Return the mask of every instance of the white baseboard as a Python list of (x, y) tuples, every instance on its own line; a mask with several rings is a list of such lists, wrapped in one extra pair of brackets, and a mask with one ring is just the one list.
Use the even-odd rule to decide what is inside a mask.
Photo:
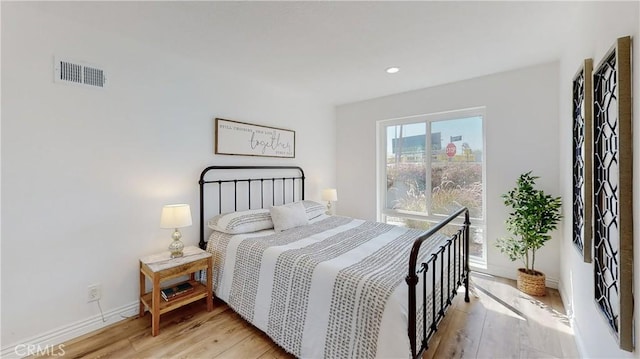
[(109, 311), (104, 313), (104, 322), (101, 315), (95, 315), (89, 318), (46, 332), (7, 346), (3, 347), (0, 352), (0, 357), (4, 359), (13, 358), (20, 358), (36, 354), (36, 349), (42, 353), (57, 354), (62, 357), (64, 347), (60, 348), (59, 344), (123, 320), (138, 314), (139, 306), (139, 302), (137, 301), (131, 303)]
[(584, 358), (585, 349), (584, 348), (584, 343), (582, 339), (579, 328), (575, 320), (575, 318), (571, 304), (568, 300), (569, 296), (567, 292), (561, 283), (558, 288), (565, 310), (570, 322), (571, 327), (573, 331), (576, 345), (578, 352), (580, 358)]

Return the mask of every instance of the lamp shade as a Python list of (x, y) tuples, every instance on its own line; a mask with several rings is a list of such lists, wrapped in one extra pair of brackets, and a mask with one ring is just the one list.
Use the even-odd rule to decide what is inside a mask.
[(337, 190), (335, 189), (324, 189), (322, 193), (322, 200), (327, 201), (337, 201)]
[(160, 227), (163, 228), (179, 228), (188, 226), (192, 225), (192, 221), (190, 207), (188, 204), (172, 204), (163, 206), (161, 214)]

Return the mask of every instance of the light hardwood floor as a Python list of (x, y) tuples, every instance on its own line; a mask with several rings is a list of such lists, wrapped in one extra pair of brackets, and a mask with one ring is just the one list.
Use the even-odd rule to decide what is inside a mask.
[(579, 358), (572, 329), (557, 290), (547, 288), (547, 295), (543, 297), (533, 297), (516, 290), (516, 281), (474, 273), (472, 277), (471, 303), (465, 303), (461, 292), (442, 321), (436, 334), (431, 338), (428, 349), (422, 358)]
[[(571, 328), (566, 317), (558, 291), (549, 289), (546, 297), (531, 297), (516, 290), (514, 281), (475, 274), (472, 278), (473, 287), (470, 304), (463, 301), (463, 292), (458, 295), (440, 325), (440, 330), (431, 338), (429, 347), (423, 358), (565, 358), (578, 357)], [(292, 358), (260, 331), (247, 323), (222, 302), (216, 301), (212, 312), (207, 312), (204, 300), (163, 315), (160, 322), (160, 333), (155, 338), (151, 336), (151, 319), (148, 313), (142, 318), (131, 318), (65, 343), (65, 358), (282, 358)]]

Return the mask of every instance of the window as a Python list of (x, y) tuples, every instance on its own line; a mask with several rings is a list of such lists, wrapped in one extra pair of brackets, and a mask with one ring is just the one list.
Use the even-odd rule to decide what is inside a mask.
[(414, 228), (427, 229), (432, 225), (439, 222), (458, 209), (464, 206), (470, 210), (471, 225), (470, 256), (476, 265), (486, 266), (486, 248), (484, 235), (486, 226), (485, 213), (485, 172), (483, 123), (484, 115), (484, 108), (457, 111), (381, 121), (378, 124), (378, 154), (379, 221)]

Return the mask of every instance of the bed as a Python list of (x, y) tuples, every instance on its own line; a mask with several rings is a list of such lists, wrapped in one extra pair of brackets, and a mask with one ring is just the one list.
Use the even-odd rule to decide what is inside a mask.
[[(465, 288), (465, 301), (469, 301), (469, 260), (468, 256), (469, 220), (468, 210), (462, 208), (426, 232), (387, 224), (325, 214), (324, 205), (304, 199), (305, 177), (302, 168), (285, 166), (211, 166), (203, 170), (200, 177), (200, 246), (213, 254), (213, 280), (214, 294), (249, 322), (264, 332), (289, 353), (302, 358), (330, 357), (335, 358), (415, 358), (421, 356), (461, 285)], [(452, 235), (443, 235), (443, 227), (459, 222)]]

